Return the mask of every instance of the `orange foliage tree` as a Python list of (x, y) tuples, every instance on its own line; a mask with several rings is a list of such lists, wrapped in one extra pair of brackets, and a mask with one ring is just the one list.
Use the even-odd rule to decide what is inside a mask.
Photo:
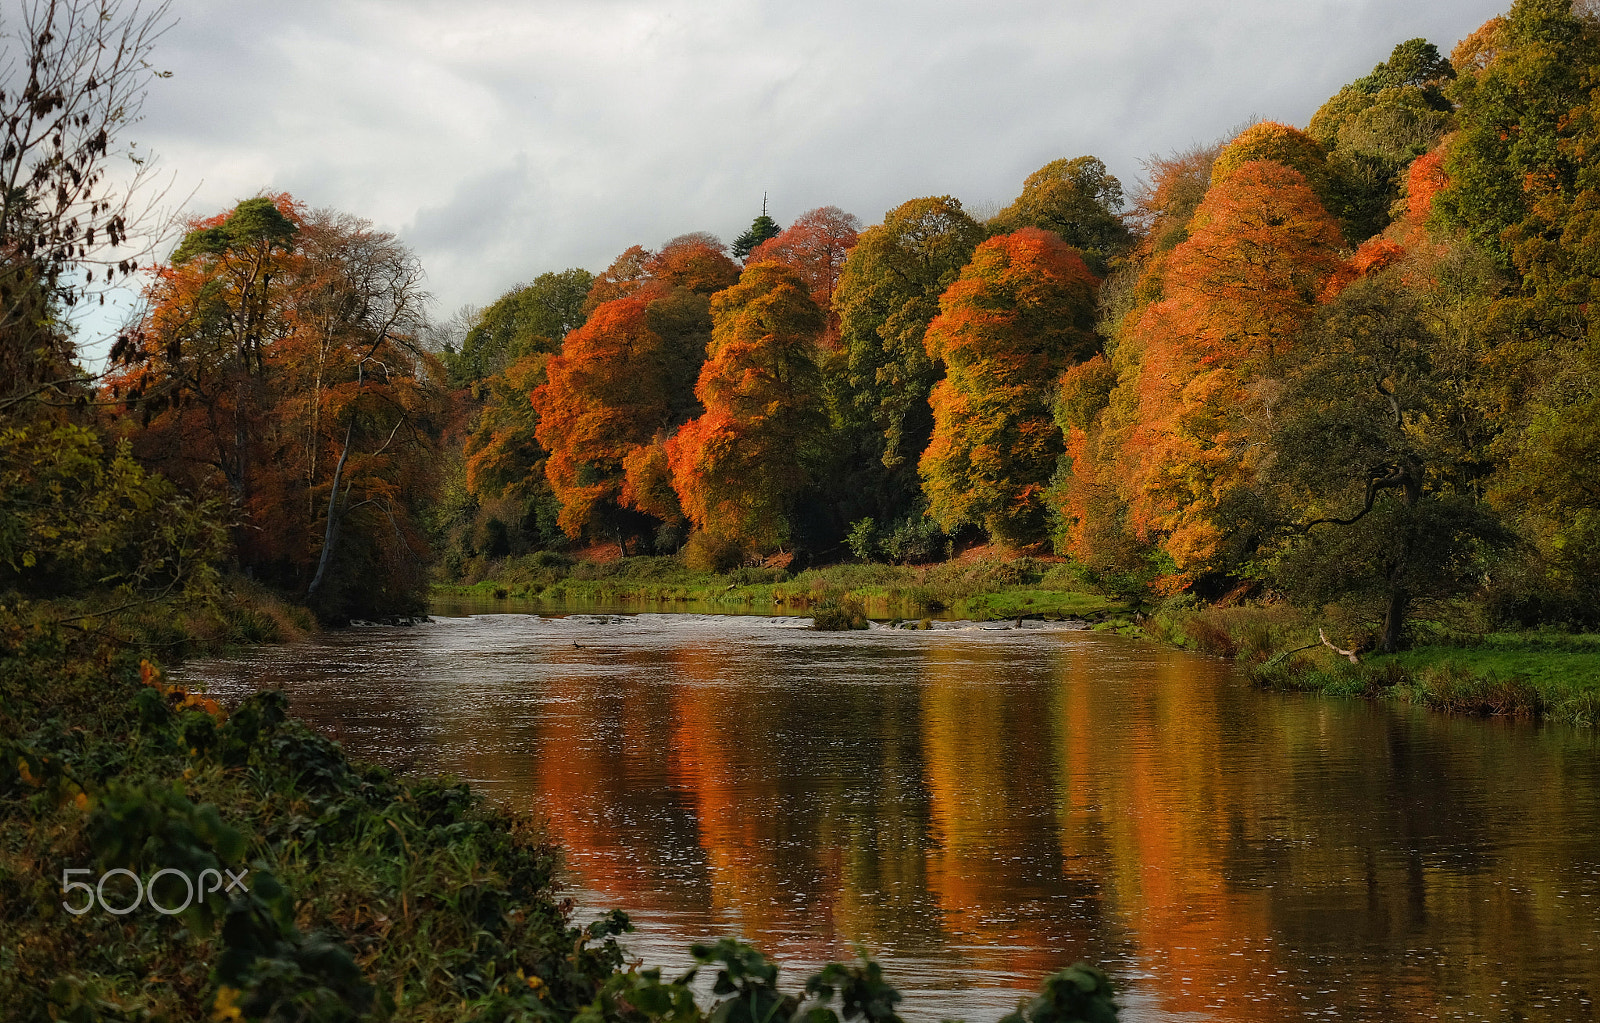
[(709, 296), (738, 282), (739, 271), (715, 236), (697, 233), (676, 237), (655, 254), (635, 245), (596, 278), (589, 300), (590, 316), (584, 326), (568, 334), (560, 354), (548, 361), (547, 382), (533, 391), (532, 402), (539, 421), (536, 438), (550, 452), (544, 470), (561, 508), (557, 521), (567, 536), (614, 536), (626, 553), (627, 537), (645, 527), (641, 515), (667, 522), (679, 517), (657, 487), (629, 487), (629, 457), (700, 412), (693, 389), (711, 332)]
[(947, 530), (963, 523), (981, 524), (996, 540), (1016, 544), (1041, 538), (1045, 527), (1043, 493), (1062, 451), (1062, 438), (1051, 411), (1055, 381), (1068, 366), (1092, 355), (1096, 344), (1093, 329), (1097, 281), (1076, 252), (1053, 233), (1032, 227), (986, 241), (941, 299), (940, 312), (927, 331), (928, 356), (943, 362), (947, 374), (932, 390), (934, 431), (919, 467), (932, 514)]
[(648, 278), (684, 288), (701, 295), (711, 295), (737, 283), (740, 271), (738, 265), (728, 256), (722, 243), (713, 235), (702, 231), (673, 238), (643, 264), (644, 273)]
[(839, 329), (838, 314), (832, 311), (833, 295), (849, 251), (856, 243), (861, 226), (858, 218), (834, 206), (827, 206), (810, 211), (797, 218), (791, 226), (753, 249), (748, 260), (751, 264), (770, 261), (785, 264), (808, 285), (812, 300), (829, 315), (825, 341), (831, 344), (837, 341)]
[(656, 253), (635, 244), (617, 257), (609, 267), (595, 278), (585, 303), (585, 312), (589, 313), (604, 302), (630, 295), (649, 282), (655, 281), (683, 287), (702, 295), (710, 295), (737, 282), (740, 268), (727, 256), (725, 248), (715, 236), (701, 231), (673, 238)]
[(266, 580), (303, 593), (328, 616), (411, 609), (418, 598), (428, 548), (417, 521), (433, 482), (430, 468), (442, 416), (441, 367), (417, 342), (424, 298), (417, 260), (396, 239), (353, 217), (326, 211), (307, 212), (286, 195), (248, 200), (226, 214), (195, 222), (167, 265), (156, 269), (145, 322), (113, 354), (121, 367), (109, 385), (131, 415), (122, 423), (141, 456), (194, 491), (230, 494), (237, 508), (236, 554), (241, 564)]
[(825, 426), (815, 350), (826, 321), (803, 280), (782, 264), (769, 262), (747, 265), (738, 284), (712, 298), (713, 338), (695, 392), (706, 411), (664, 443), (673, 483), (684, 513), (697, 528), (761, 554), (779, 548), (790, 539), (792, 503), (810, 478), (812, 453)]
[(1137, 374), (1137, 409), (1124, 454), (1132, 527), (1139, 536), (1158, 534), (1182, 573), (1191, 574), (1211, 566), (1220, 552), (1225, 530), (1218, 524), (1217, 513), (1250, 479), (1262, 431), (1268, 429), (1273, 388), (1269, 380), (1273, 357), (1284, 353), (1312, 312), (1327, 279), (1339, 263), (1340, 229), (1298, 171), (1267, 160), (1244, 163), (1212, 187), (1189, 226), (1189, 239), (1173, 250), (1161, 279), (1165, 297), (1145, 308), (1129, 333), (1141, 356)]
[[(625, 547), (627, 527), (619, 515), (625, 460), (633, 449), (650, 443), (657, 432), (674, 425), (672, 413), (677, 392), (688, 390), (689, 368), (695, 369), (711, 325), (703, 297), (659, 282), (652, 282), (627, 297), (611, 300), (596, 307), (584, 326), (567, 335), (560, 355), (551, 358), (546, 366), (547, 382), (532, 392), (532, 404), (538, 415), (537, 440), (549, 453), (545, 473), (561, 505), (558, 523), (574, 539), (586, 532), (616, 535)], [(677, 330), (657, 330), (669, 321)]]

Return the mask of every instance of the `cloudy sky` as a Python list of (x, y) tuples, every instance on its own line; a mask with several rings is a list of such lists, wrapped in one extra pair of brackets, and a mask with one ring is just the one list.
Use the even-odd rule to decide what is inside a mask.
[(173, 75), (153, 85), (136, 137), (157, 153), (193, 212), (212, 213), (263, 190), (286, 190), (311, 205), (346, 209), (400, 235), (421, 257), (442, 316), (467, 303), (482, 305), (541, 272), (579, 265), (597, 271), (631, 243), (653, 246), (684, 232), (707, 229), (731, 241), (759, 211), (764, 191), (780, 224), (817, 205), (838, 205), (872, 223), (904, 199), (947, 192), (978, 208), (1010, 201), (1027, 174), (1053, 158), (1095, 154), (1131, 185), (1145, 156), (1211, 140), (1250, 118), (1304, 124), (1324, 98), (1380, 61), (1400, 40), (1423, 35), (1444, 49), (1505, 7), (1508, 0), (900, 0), (634, 2), (630, 0), (276, 0), (174, 0), (177, 23), (160, 43), (154, 61)]

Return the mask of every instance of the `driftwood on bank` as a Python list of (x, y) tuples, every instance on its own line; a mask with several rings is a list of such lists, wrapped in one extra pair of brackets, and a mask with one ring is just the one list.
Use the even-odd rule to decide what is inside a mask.
[(1354, 650), (1346, 650), (1338, 647), (1328, 640), (1323, 630), (1319, 628), (1318, 633), (1321, 643), (1340, 655), (1345, 657), (1353, 664), (1359, 664), (1361, 663), (1357, 654)]
[(1274, 656), (1262, 665), (1262, 668), (1268, 668), (1289, 657), (1296, 653), (1315, 648), (1320, 645), (1325, 646), (1348, 659), (1351, 663), (1360, 664), (1358, 654), (1353, 650), (1346, 650), (1338, 647), (1328, 640), (1323, 629), (1319, 627), (1318, 634), (1320, 642), (1312, 643), (1296, 648), (1284, 651)]

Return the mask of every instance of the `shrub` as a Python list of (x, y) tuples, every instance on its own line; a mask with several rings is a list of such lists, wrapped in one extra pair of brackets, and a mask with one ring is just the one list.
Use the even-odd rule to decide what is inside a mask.
[(744, 551), (738, 543), (718, 535), (702, 531), (697, 531), (689, 537), (682, 550), (683, 561), (692, 570), (720, 574), (738, 566), (744, 559)]
[(877, 538), (875, 522), (870, 516), (853, 523), (845, 541), (845, 545), (855, 557), (863, 561), (871, 561), (877, 548)]
[(813, 629), (820, 631), (839, 631), (864, 630), (871, 627), (863, 603), (857, 598), (842, 594), (825, 595), (813, 612)]
[(534, 553), (529, 560), (534, 568), (569, 568), (575, 563), (573, 558), (563, 553), (549, 550), (543, 550)]

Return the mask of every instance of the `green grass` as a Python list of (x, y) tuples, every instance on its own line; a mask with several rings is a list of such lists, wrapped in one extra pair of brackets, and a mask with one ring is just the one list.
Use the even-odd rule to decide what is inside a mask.
[(1424, 642), (1394, 655), (1364, 654), (1359, 665), (1350, 663), (1319, 643), (1318, 624), (1282, 602), (1210, 607), (1185, 596), (1173, 600), (1143, 623), (1144, 634), (1161, 641), (1238, 661), (1257, 684), (1267, 688), (1412, 703), (1451, 713), (1539, 718), (1588, 725), (1600, 725), (1600, 636), (1542, 631), (1487, 633), (1452, 631), (1434, 622), (1418, 626)]
[(1600, 643), (1587, 650), (1579, 649), (1518, 648), (1509, 646), (1469, 648), (1446, 646), (1429, 646), (1370, 659), (1375, 666), (1394, 664), (1411, 673), (1446, 664), (1453, 664), (1479, 675), (1493, 675), (1503, 678), (1520, 677), (1542, 690), (1570, 689), (1600, 692)]
[(935, 615), (946, 618), (1009, 619), (1022, 615), (1050, 618), (1099, 616), (1118, 607), (1113, 599), (1094, 592), (1070, 567), (1026, 558), (916, 566), (845, 564), (804, 571), (792, 577), (779, 570), (743, 568), (720, 574), (692, 571), (676, 558), (636, 557), (610, 562), (564, 562), (546, 555), (501, 562), (491, 578), (468, 585), (439, 585), (434, 596), (474, 601), (525, 600), (555, 609), (621, 603), (638, 609), (809, 615), (820, 604), (846, 597), (860, 602), (872, 618), (889, 619)]
[(1446, 712), (1545, 719), (1589, 726), (1600, 725), (1600, 636), (1504, 633), (1419, 647), (1391, 655), (1369, 655), (1358, 665), (1350, 665), (1319, 648), (1280, 662), (1259, 664), (1252, 669), (1252, 677), (1262, 686), (1344, 697), (1365, 697), (1417, 704)]

